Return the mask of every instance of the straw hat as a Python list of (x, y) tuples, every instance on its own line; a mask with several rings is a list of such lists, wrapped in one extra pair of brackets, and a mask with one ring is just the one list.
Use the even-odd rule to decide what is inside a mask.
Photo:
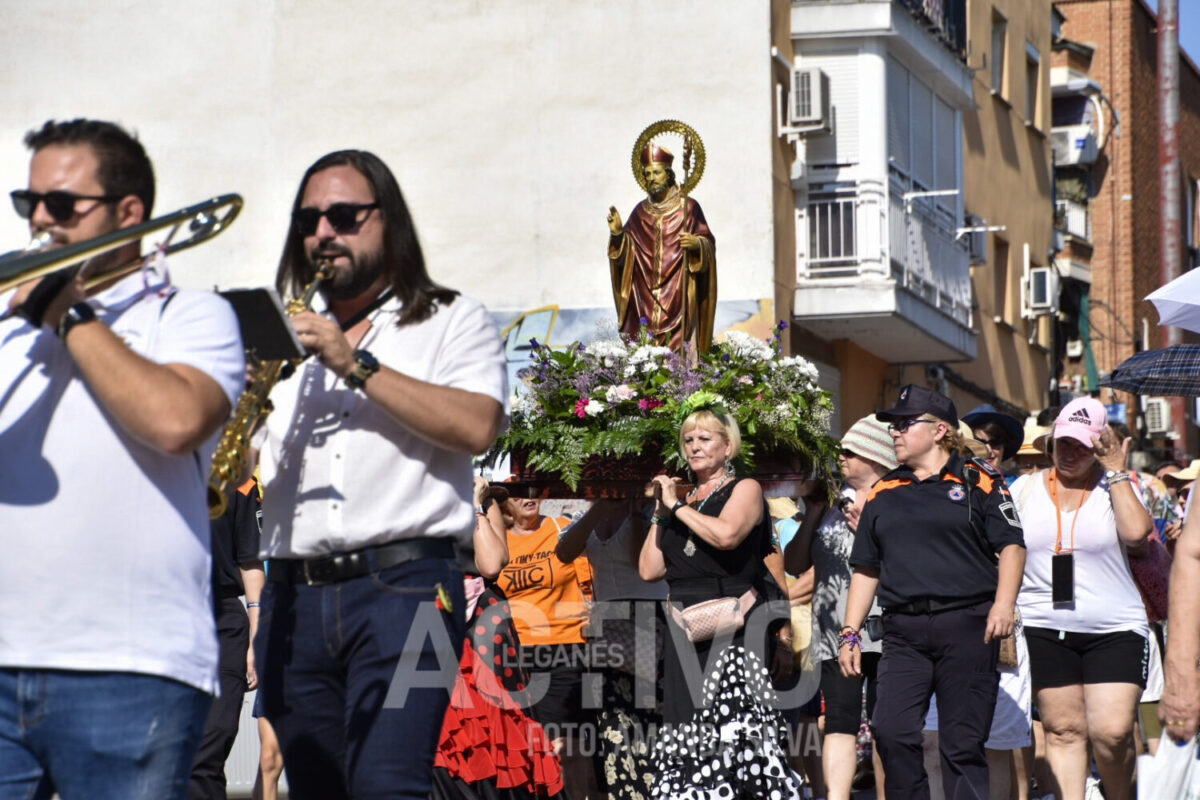
[(1052, 430), (1049, 426), (1041, 426), (1034, 424), (1027, 424), (1024, 428), (1024, 440), (1017, 452), (1017, 456), (1026, 455), (1044, 455), (1046, 441)]
[(786, 497), (768, 497), (766, 499), (770, 515), (774, 519), (787, 519), (791, 518), (799, 513), (799, 508), (795, 502), (790, 498)]
[(1200, 477), (1200, 459), (1190, 461), (1188, 466), (1182, 470), (1165, 474), (1163, 478), (1182, 483), (1193, 481)]

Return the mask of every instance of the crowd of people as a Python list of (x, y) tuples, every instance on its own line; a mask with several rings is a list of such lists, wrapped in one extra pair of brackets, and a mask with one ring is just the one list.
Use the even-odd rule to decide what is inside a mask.
[[(1184, 513), (1200, 463), (1163, 462), (1152, 474), (1129, 469), (1131, 437), (1095, 398), (1081, 397), (1026, 422), (984, 405), (963, 416), (943, 393), (909, 384), (887, 408), (853, 423), (842, 436), (835, 480), (808, 481), (795, 499), (769, 498), (752, 475), (739, 474), (740, 426), (719, 403), (696, 409), (679, 424), (678, 447), (688, 477), (653, 476), (645, 498), (594, 501), (578, 514), (558, 513), (510, 486), (473, 475), (473, 456), (489, 447), (506, 421), (508, 390), (501, 339), (484, 305), (431, 280), (402, 191), (385, 163), (369, 152), (344, 149), (319, 158), (299, 180), (275, 283), (280, 293), (302, 295), (324, 265), (333, 271), (290, 324), (309, 357), (271, 392), (272, 412), (253, 442), (259, 476), (229, 487), (225, 514), (210, 522), (205, 493), (208, 458), (248, 376), (238, 321), (218, 294), (175, 289), (161, 253), (142, 260), (137, 241), (9, 292), (0, 321), (0, 505), (12, 543), (0, 579), (0, 798), (224, 798), (224, 772), (244, 694), (254, 688), (263, 759), (256, 797), (273, 798), (283, 769), (293, 798), (616, 798), (848, 798), (873, 778), (876, 798), (1133, 798), (1136, 754), (1166, 736), (1183, 742), (1200, 729), (1200, 522)], [(12, 192), (15, 209), (53, 249), (140, 224), (151, 216), (155, 175), (141, 143), (114, 123), (74, 119), (31, 131), (29, 187)], [(1166, 573), (1176, 560), (1168, 607)]]

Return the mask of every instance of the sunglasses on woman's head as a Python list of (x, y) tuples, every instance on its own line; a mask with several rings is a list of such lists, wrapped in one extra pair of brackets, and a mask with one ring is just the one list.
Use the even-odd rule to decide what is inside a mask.
[(365, 204), (343, 203), (334, 203), (323, 211), (309, 207), (297, 209), (293, 215), (293, 223), (300, 236), (309, 236), (315, 234), (321, 218), (325, 216), (335, 233), (350, 233), (366, 221), (366, 216), (359, 218), (360, 211), (378, 208), (379, 204), (375, 202)]

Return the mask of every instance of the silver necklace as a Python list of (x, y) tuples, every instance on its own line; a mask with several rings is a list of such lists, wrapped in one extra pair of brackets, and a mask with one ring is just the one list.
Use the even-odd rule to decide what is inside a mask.
[[(725, 485), (729, 479), (729, 474), (726, 472), (719, 483), (702, 499), (698, 503), (694, 509), (699, 512), (711, 497)], [(684, 555), (690, 557), (694, 555), (697, 549), (693, 537), (693, 533), (689, 528), (688, 533), (688, 537), (683, 548)]]

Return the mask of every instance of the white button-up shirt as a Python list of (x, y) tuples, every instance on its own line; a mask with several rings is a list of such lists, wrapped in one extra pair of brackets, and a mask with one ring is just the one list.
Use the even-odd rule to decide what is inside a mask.
[[(438, 447), (402, 425), (362, 393), (348, 388), (341, 378), (311, 358), (289, 378), (277, 384), (270, 398), (275, 406), (266, 423), (266, 439), (260, 457), (264, 487), (262, 554), (266, 558), (299, 558), (358, 549), (407, 538), (452, 537), (466, 543), (474, 530), (472, 456)], [(371, 315), (372, 325), (357, 347), (370, 351), (382, 365), (429, 383), (487, 395), (507, 407), (507, 376), (502, 343), (494, 321), (479, 302), (459, 295), (449, 306), (439, 305), (429, 320), (396, 328), (401, 302), (394, 296)]]

